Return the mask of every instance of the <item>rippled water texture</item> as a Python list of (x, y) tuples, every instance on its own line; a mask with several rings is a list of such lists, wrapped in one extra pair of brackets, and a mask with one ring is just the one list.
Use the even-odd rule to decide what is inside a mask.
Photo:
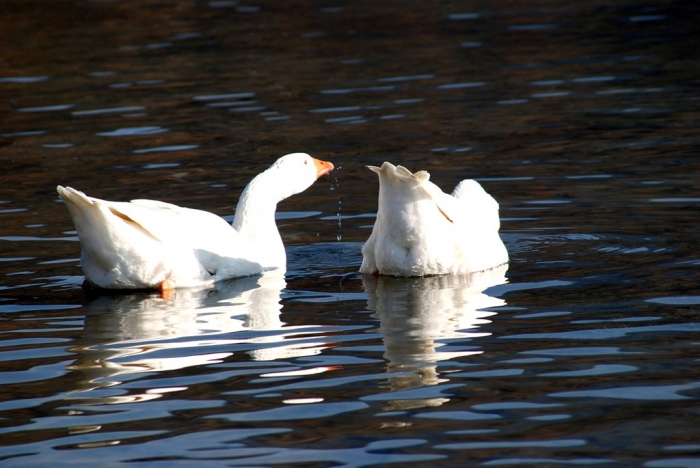
[[(700, 9), (692, 2), (530, 2), (134, 1), (3, 1), (0, 5), (0, 452), (1, 466), (246, 466), (609, 466), (700, 467), (699, 203)], [(290, 258), (287, 274), (242, 279), (201, 291), (178, 290), (169, 300), (154, 294), (92, 295), (82, 290), (78, 237), (54, 187), (66, 184), (105, 199), (151, 198), (214, 212), (230, 219), (243, 186), (279, 156), (298, 150), (332, 161), (338, 169), (305, 192), (280, 204), (278, 220)], [(503, 238), (512, 258), (507, 268), (468, 278), (364, 278), (356, 273), (376, 214), (377, 177), (363, 166), (387, 161), (428, 172), (448, 192), (463, 178), (476, 178), (500, 202)]]

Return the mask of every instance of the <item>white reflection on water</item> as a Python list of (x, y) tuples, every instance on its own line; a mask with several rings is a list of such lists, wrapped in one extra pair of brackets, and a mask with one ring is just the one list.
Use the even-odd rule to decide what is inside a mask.
[[(464, 349), (463, 342), (490, 334), (477, 329), (482, 325), (491, 321), (487, 319), (497, 313), (487, 309), (505, 305), (505, 300), (483, 293), (487, 288), (505, 283), (508, 264), (494, 269), (469, 275), (455, 276), (451, 275), (414, 278), (378, 277), (364, 276), (363, 281), (368, 297), (368, 308), (376, 311), (375, 316), (380, 319), (380, 329), (385, 347), (384, 357), (388, 360), (387, 371), (390, 375), (389, 382), (390, 394), (376, 395), (373, 399), (389, 400), (392, 408), (403, 409), (441, 405), (449, 399), (424, 391), (411, 392), (409, 390), (446, 383), (449, 379), (441, 378), (437, 369), (437, 362), (482, 353), (473, 347)], [(451, 347), (450, 342), (458, 342), (459, 348)]]
[[(283, 273), (269, 272), (264, 275), (240, 279), (217, 284), (216, 289), (177, 289), (168, 300), (154, 296), (132, 295), (103, 296), (87, 304), (84, 333), (84, 345), (71, 350), (81, 356), (68, 368), (79, 376), (74, 391), (86, 392), (99, 388), (119, 385), (127, 375), (155, 371), (160, 372), (219, 363), (241, 349), (253, 360), (264, 361), (317, 354), (325, 347), (326, 343), (300, 338), (304, 334), (319, 332), (314, 328), (286, 327), (280, 317), (280, 295), (286, 284)], [(148, 391), (143, 395), (100, 398), (99, 403), (119, 403), (160, 397)]]

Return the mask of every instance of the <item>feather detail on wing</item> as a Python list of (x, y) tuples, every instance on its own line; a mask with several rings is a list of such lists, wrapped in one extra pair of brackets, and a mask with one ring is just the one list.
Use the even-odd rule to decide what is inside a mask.
[(397, 166), (395, 173), (399, 178), (412, 181), (416, 184), (414, 188), (423, 192), (425, 196), (434, 202), (438, 210), (449, 222), (453, 223), (460, 218), (459, 206), (451, 195), (446, 194), (436, 185), (430, 182), (430, 174), (426, 171), (419, 171), (413, 174), (409, 170), (402, 166)]
[[(82, 218), (88, 222), (86, 233), (101, 226), (113, 225), (117, 230), (130, 229), (150, 239), (173, 248), (183, 248), (193, 251), (198, 260), (207, 271), (214, 274), (232, 258), (241, 258), (239, 233), (222, 218), (208, 212), (185, 208), (172, 204), (153, 200), (139, 199), (128, 202), (111, 202), (87, 196), (81, 192), (71, 188), (60, 187), (59, 192), (71, 210), (71, 204), (86, 207), (78, 210), (74, 219), (79, 225)], [(104, 213), (104, 224), (94, 224), (91, 214)], [(94, 243), (92, 237), (84, 237), (83, 243), (90, 246)], [(109, 236), (108, 231), (103, 231), (102, 236)], [(255, 268), (251, 268), (251, 272), (255, 274)]]
[(222, 247), (235, 245), (238, 238), (238, 232), (221, 217), (208, 212), (181, 207), (172, 204), (151, 200), (138, 199), (131, 202), (107, 202), (112, 213), (133, 224), (161, 242), (200, 250), (221, 251)]

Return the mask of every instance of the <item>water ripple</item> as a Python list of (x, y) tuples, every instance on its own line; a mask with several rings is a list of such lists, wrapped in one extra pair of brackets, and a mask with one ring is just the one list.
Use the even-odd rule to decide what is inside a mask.
[(442, 444), (435, 447), (437, 448), (451, 450), (477, 450), (502, 449), (525, 448), (554, 448), (577, 447), (582, 447), (587, 445), (586, 441), (581, 439), (562, 439), (558, 440), (545, 440), (537, 441), (537, 440), (522, 442), (509, 441), (499, 442), (467, 442), (447, 444)]
[(126, 106), (124, 107), (118, 107), (98, 109), (79, 111), (75, 111), (71, 112), (71, 115), (78, 116), (88, 116), (106, 114), (117, 113), (132, 112), (145, 110), (147, 108), (144, 106)]
[(692, 383), (681, 385), (653, 386), (631, 386), (623, 387), (617, 386), (613, 388), (594, 390), (585, 390), (558, 392), (550, 394), (551, 397), (558, 398), (599, 398), (650, 401), (659, 401), (682, 400), (695, 399), (695, 397), (685, 396), (678, 393), (700, 388), (700, 383)]
[(0, 83), (33, 83), (45, 81), (51, 78), (50, 76), (25, 76), (23, 77), (0, 77)]
[(160, 133), (169, 131), (168, 129), (156, 126), (146, 126), (144, 127), (137, 127), (121, 128), (113, 131), (97, 133), (97, 135), (102, 136), (116, 137), (125, 136), (130, 136), (147, 135)]
[(22, 108), (17, 109), (17, 112), (49, 112), (67, 110), (75, 106), (72, 104), (65, 104), (61, 105), (54, 105), (34, 107)]
[(619, 338), (632, 334), (643, 333), (678, 332), (692, 333), (700, 331), (700, 323), (682, 323), (680, 324), (672, 324), (641, 327), (628, 327), (597, 329), (589, 329), (560, 332), (538, 333), (518, 334), (503, 336), (504, 339), (540, 339), (563, 340), (601, 340)]
[(323, 418), (337, 416), (346, 413), (361, 410), (369, 407), (366, 403), (358, 402), (340, 402), (338, 403), (316, 403), (304, 405), (302, 410), (296, 406), (281, 407), (268, 410), (220, 415), (210, 417), (217, 419), (223, 419), (235, 422), (276, 421), (292, 421)]

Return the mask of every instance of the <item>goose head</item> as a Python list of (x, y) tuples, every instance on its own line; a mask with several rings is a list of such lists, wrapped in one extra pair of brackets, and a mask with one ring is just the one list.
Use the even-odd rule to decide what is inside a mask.
[(305, 153), (292, 153), (280, 158), (275, 162), (263, 173), (268, 189), (276, 193), (276, 201), (280, 201), (293, 195), (302, 192), (308, 188), (319, 178), (335, 169), (332, 163), (314, 158)]

